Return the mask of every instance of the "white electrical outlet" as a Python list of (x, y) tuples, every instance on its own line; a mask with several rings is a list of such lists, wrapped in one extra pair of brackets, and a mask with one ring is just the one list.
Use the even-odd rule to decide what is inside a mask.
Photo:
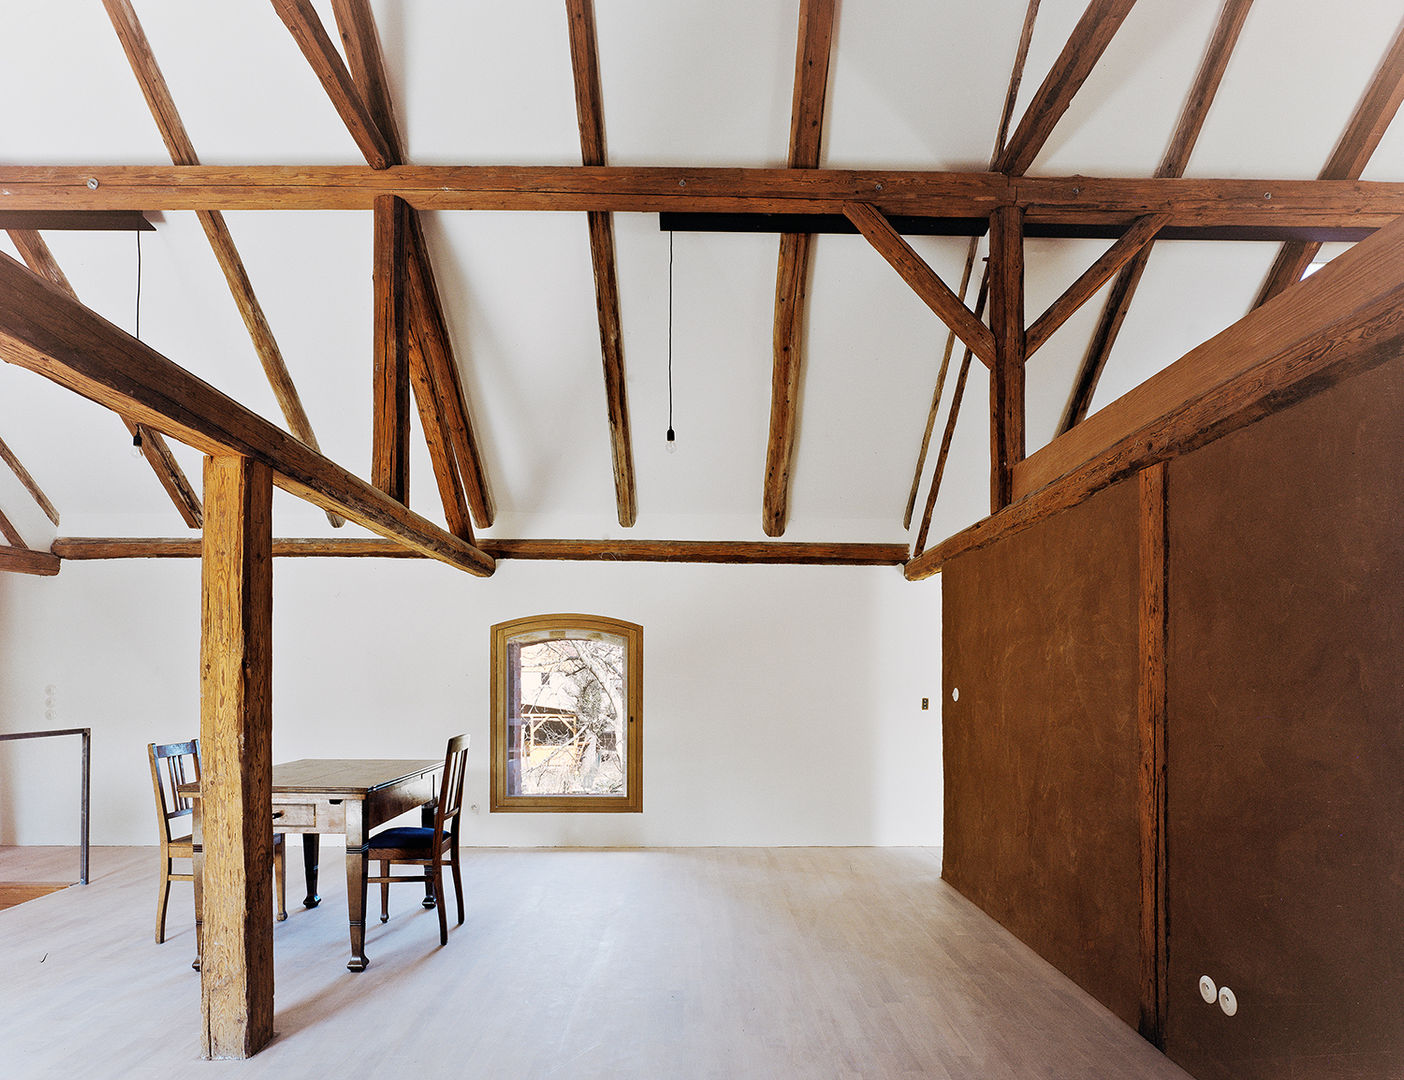
[(1212, 979), (1207, 975), (1202, 975), (1199, 980), (1198, 984), (1201, 997), (1208, 1004), (1212, 1004), (1216, 1001), (1218, 994), (1216, 985)]
[(1231, 1017), (1235, 1015), (1237, 1011), (1238, 1005), (1235, 995), (1232, 990), (1225, 986), (1220, 988), (1218, 995), (1218, 1004), (1225, 1015)]

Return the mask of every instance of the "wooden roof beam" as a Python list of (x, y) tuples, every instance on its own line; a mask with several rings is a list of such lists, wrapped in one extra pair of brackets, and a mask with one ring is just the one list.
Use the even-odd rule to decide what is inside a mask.
[(478, 576), (491, 575), (495, 563), (490, 556), (439, 528), (116, 327), (6, 256), (0, 258), (0, 352), (7, 361), (37, 372), (102, 405), (122, 412), (210, 456), (236, 455), (264, 462), (274, 471), (274, 484), (327, 510), (340, 513), (371, 530)]
[[(568, 561), (611, 561), (739, 564), (844, 565), (902, 565), (908, 553), (905, 544), (863, 543), (814, 543), (652, 540), (491, 539), (482, 541), (482, 548), (497, 559)], [(199, 558), (202, 552), (200, 538), (63, 538), (55, 539), (50, 551), (61, 559), (77, 561), (140, 558)], [(273, 557), (331, 557), (422, 558), (422, 553), (388, 540), (351, 537), (273, 539)]]
[[(1404, 25), (1401, 25), (1328, 161), (1320, 173), (1321, 180), (1348, 180), (1360, 177), (1404, 99)], [(1282, 246), (1254, 302), (1256, 308), (1301, 278), (1322, 245), (1313, 242), (1291, 241)]]
[(947, 560), (1016, 533), (1157, 462), (1169, 460), (1304, 399), (1352, 375), (1399, 357), (1404, 343), (1404, 224), (1403, 220), (1357, 245), (1315, 274), (1214, 337), (1024, 461), (1015, 471), (1014, 503), (910, 561), (904, 571), (910, 580), (938, 572)]
[[(320, 449), (309, 419), (221, 212), (208, 207), (192, 207), (220, 266), (270, 386), (291, 432), (315, 451)], [(175, 167), (197, 167), (200, 162), (130, 0), (102, 0)], [(336, 513), (328, 513), (329, 523), (338, 527), (345, 523)]]
[[(612, 213), (602, 211), (588, 211), (587, 216), (600, 333), (605, 395), (610, 435), (618, 521), (623, 527), (633, 527), (637, 516), (636, 488), (624, 368)], [(606, 164), (605, 132), (593, 0), (566, 0), (570, 45), (583, 166), (602, 166)]]
[(374, 307), (371, 483), (398, 501), (407, 504), (409, 496), (409, 379), (409, 206), (393, 195), (378, 198), (373, 214), (373, 303)]
[[(1156, 177), (1173, 178), (1182, 176), (1212, 104), (1253, 0), (1224, 0), (1219, 16), (1164, 156), (1156, 171)], [(1121, 271), (1107, 297), (1097, 326), (1074, 381), (1074, 386), (1058, 427), (1058, 434), (1064, 433), (1086, 416), (1100, 378), (1150, 257), (1151, 244), (1139, 250)]]
[(18, 547), (0, 547), (0, 572), (11, 572), (43, 576), (53, 576), (59, 574), (61, 561), (50, 553)]
[[(59, 512), (4, 440), (0, 438), (0, 459), (7, 465), (47, 517), (55, 526), (59, 526)], [(6, 256), (7, 261), (14, 262)]]
[[(118, 413), (120, 419), (188, 527), (201, 528), (203, 521), (203, 511), (200, 497), (160, 434), (136, 424)], [(8, 234), (31, 271), (45, 278), (77, 300), (77, 295), (40, 234), (24, 230), (10, 230)]]
[(863, 203), (849, 203), (844, 205), (844, 212), (876, 250), (883, 256), (923, 300), (987, 366), (995, 363), (995, 340), (991, 330), (978, 320), (955, 294), (896, 231), (877, 208)]
[[(789, 483), (794, 456), (804, 356), (806, 302), (813, 237), (803, 233), (784, 233), (779, 239), (773, 337), (772, 395), (763, 490), (762, 527), (768, 536), (782, 536), (787, 524)], [(819, 165), (835, 10), (834, 0), (801, 0), (799, 19), (788, 160), (790, 169), (815, 169)]]
[(1024, 174), (1033, 162), (1134, 5), (1135, 0), (1091, 0), (996, 162), (996, 169), (1011, 176)]
[[(462, 521), (457, 503), (460, 492), (479, 527), (492, 525), (495, 510), (457, 363), (418, 210), (411, 207), (408, 220), (409, 340), (429, 370), (410, 373), (422, 419), (427, 405), (436, 414), (422, 423), (447, 521), (455, 535), (471, 537), (471, 525)], [(379, 36), (368, 0), (333, 0), (333, 13), (346, 50), (349, 72), (344, 80), (337, 71), (346, 72), (328, 39), (306, 55), (333, 101), (349, 95), (360, 103), (337, 104), (339, 114), (370, 118), (385, 144), (384, 166), (375, 165), (381, 158), (367, 152), (367, 161), (376, 172), (404, 161), (404, 145), (395, 119)], [(281, 0), (273, 0), (278, 7), (288, 6), (296, 21), (316, 20), (315, 12), (302, 0), (287, 5)], [(306, 33), (297, 40), (327, 38), (319, 23), (309, 38)], [(435, 442), (446, 438), (449, 454)], [(365, 138), (352, 131), (363, 151)], [(432, 400), (422, 396), (432, 391)]]

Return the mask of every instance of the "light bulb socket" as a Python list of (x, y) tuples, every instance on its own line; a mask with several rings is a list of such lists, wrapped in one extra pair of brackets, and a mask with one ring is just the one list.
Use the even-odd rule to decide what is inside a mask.
[(675, 434), (674, 429), (671, 427), (667, 429), (666, 436), (666, 440), (669, 444), (675, 442)]

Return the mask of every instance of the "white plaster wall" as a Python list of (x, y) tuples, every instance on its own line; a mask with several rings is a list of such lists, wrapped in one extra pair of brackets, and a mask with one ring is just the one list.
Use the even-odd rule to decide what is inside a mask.
[[(897, 568), (792, 567), (505, 562), (485, 581), (424, 560), (278, 560), (275, 564), (274, 757), (438, 757), (448, 735), (466, 729), (474, 739), (466, 800), (481, 807), (467, 822), (466, 841), (485, 845), (935, 845), (941, 836), (939, 585), (906, 582)], [(153, 844), (156, 833), (144, 744), (186, 738), (198, 732), (198, 560), (66, 563), (56, 579), (0, 575), (0, 732), (86, 725), (93, 729), (92, 839), (95, 844)], [(554, 611), (600, 612), (644, 625), (644, 813), (640, 815), (488, 814), (488, 627), (508, 618)], [(0, 744), (0, 843), (72, 843), (77, 834), (77, 739)]]

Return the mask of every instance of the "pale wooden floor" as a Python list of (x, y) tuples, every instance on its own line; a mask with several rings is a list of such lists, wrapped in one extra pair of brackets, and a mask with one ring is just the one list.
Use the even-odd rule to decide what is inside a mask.
[[(1186, 1076), (1082, 992), (939, 880), (939, 854), (929, 849), (480, 850), (464, 854), (468, 920), (439, 950), (434, 914), (420, 909), (413, 886), (392, 891), (392, 921), (370, 920), (367, 949), (373, 964), (363, 975), (348, 974), (341, 852), (323, 850), (323, 906), (302, 910), (299, 869), (289, 888), (290, 919), (275, 928), (278, 1037), (247, 1062), (199, 1062), (199, 977), (194, 971), (190, 886), (175, 886), (166, 945), (153, 944), (156, 849), (96, 848), (91, 885), (63, 890), (0, 913), (0, 1074), (7, 1079), (337, 1076), (338, 1080), (391, 1076), (512, 1078), (943, 1078), (1181, 1078)], [(61, 879), (73, 852), (0, 848), (0, 879)]]

